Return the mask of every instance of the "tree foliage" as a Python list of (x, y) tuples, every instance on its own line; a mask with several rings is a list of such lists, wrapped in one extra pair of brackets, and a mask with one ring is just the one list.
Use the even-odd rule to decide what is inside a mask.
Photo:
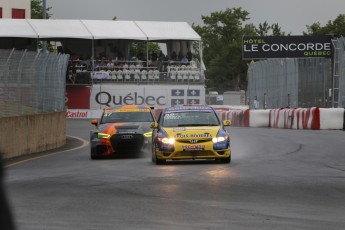
[(304, 32), (304, 35), (332, 35), (336, 37), (345, 36), (345, 14), (341, 14), (337, 16), (335, 20), (329, 20), (327, 24), (325, 26), (321, 26), (320, 22), (316, 22), (311, 25), (307, 25), (307, 32)]
[(245, 73), (246, 63), (242, 61), (242, 48), (241, 50), (242, 37), (245, 33), (253, 35), (256, 34), (252, 27), (244, 27), (243, 24), (248, 18), (249, 13), (241, 8), (234, 8), (218, 12), (214, 12), (209, 16), (201, 16), (205, 26), (199, 26), (193, 25), (193, 27), (202, 38), (203, 46), (203, 58), (206, 68), (206, 72), (205, 72), (207, 80), (206, 85), (207, 88), (221, 92), (228, 90), (237, 90), (240, 86), (238, 79), (241, 73)]
[[(203, 24), (202, 26), (192, 24), (195, 31), (201, 36), (203, 44), (203, 58), (206, 69), (206, 87), (210, 90), (215, 90), (221, 93), (228, 90), (233, 90), (246, 89), (247, 61), (242, 61), (242, 36), (278, 36), (291, 35), (284, 33), (277, 22), (271, 25), (267, 22), (260, 23), (257, 27), (250, 23), (246, 23), (249, 18), (249, 12), (246, 11), (239, 7), (211, 13), (209, 16), (202, 16)], [(306, 26), (308, 31), (303, 33), (306, 35), (322, 35), (331, 34), (335, 36), (345, 36), (345, 15), (341, 14), (333, 21), (329, 21), (325, 26), (321, 26), (319, 22), (314, 23), (310, 26)]]
[[(34, 19), (43, 19), (43, 1), (41, 0), (31, 0), (31, 18)], [(51, 7), (47, 7), (46, 10), (46, 17), (47, 19), (51, 17), (52, 15), (52, 14), (48, 12), (51, 10)]]
[(206, 68), (206, 87), (209, 89), (216, 90), (221, 93), (228, 90), (235, 90), (246, 89), (247, 83), (246, 77), (248, 61), (242, 61), (242, 36), (256, 36), (285, 35), (280, 26), (276, 23), (269, 25), (266, 21), (259, 24), (258, 28), (250, 23), (245, 22), (250, 19), (249, 17), (249, 12), (246, 11), (239, 7), (211, 13), (210, 16), (202, 16), (204, 26), (193, 25), (193, 27), (202, 38), (203, 44), (203, 58)]
[(278, 23), (275, 23), (271, 25), (270, 26), (266, 20), (264, 23), (260, 23), (258, 27), (259, 28), (255, 28), (255, 32), (256, 32), (258, 36), (267, 36), (271, 35), (276, 36), (284, 36), (285, 34), (286, 33), (282, 31), (281, 28)]
[(147, 48), (149, 56), (151, 56), (152, 53), (158, 54), (160, 50), (160, 47), (158, 43), (156, 42), (149, 42), (148, 44), (145, 42), (132, 42), (130, 48), (130, 55), (138, 57), (140, 54), (145, 56), (144, 57), (148, 56), (147, 55)]

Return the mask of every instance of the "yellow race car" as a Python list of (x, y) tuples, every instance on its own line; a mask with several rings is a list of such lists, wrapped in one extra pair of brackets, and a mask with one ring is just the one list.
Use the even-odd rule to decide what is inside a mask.
[(157, 122), (151, 123), (150, 127), (153, 129), (152, 136), (152, 162), (159, 164), (164, 164), (166, 160), (207, 159), (213, 159), (218, 160), (223, 163), (231, 163), (230, 137), (229, 134), (224, 128), (226, 126), (230, 126), (231, 122), (228, 120), (221, 121), (212, 107), (206, 106), (178, 106), (176, 107), (165, 108), (162, 112)]

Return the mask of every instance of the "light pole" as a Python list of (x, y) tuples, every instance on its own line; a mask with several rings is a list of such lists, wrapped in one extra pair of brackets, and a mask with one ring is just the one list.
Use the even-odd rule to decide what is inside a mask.
[(45, 19), (46, 19), (46, 0), (43, 0), (42, 5), (42, 18)]
[[(42, 18), (45, 19), (46, 19), (46, 0), (42, 0)], [(47, 42), (45, 41), (44, 40), (42, 44), (43, 48), (42, 46), (43, 53), (46, 53), (47, 48), (46, 45), (47, 47)]]

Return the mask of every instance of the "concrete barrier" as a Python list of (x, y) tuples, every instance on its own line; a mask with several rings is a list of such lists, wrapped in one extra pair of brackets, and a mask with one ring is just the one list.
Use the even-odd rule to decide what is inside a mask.
[[(262, 128), (269, 127), (273, 128), (296, 129), (310, 129), (314, 130), (327, 129), (344, 129), (345, 125), (345, 113), (343, 108), (339, 108), (335, 109), (331, 108), (319, 108), (315, 107), (311, 108), (285, 108), (261, 110), (250, 110), (246, 107), (231, 107), (217, 106), (215, 108), (218, 115), (222, 120), (231, 120), (232, 126), (239, 127), (251, 127)], [(100, 118), (102, 110), (68, 110), (66, 113), (66, 118)], [(162, 109), (155, 109), (153, 112), (157, 119)]]
[(320, 129), (335, 129), (333, 130), (344, 129), (345, 131), (345, 110), (342, 108), (320, 108)]
[(320, 113), (319, 108), (314, 107), (312, 108), (300, 108), (288, 109), (290, 108), (284, 109), (271, 109), (269, 113), (269, 127), (275, 128), (296, 129), (307, 129), (320, 130)]
[(53, 112), (55, 113), (50, 113), (30, 115), (11, 117), (0, 118), (0, 125), (2, 130), (0, 133), (0, 152), (5, 159), (32, 153), (45, 151), (63, 146), (66, 142), (66, 112)]

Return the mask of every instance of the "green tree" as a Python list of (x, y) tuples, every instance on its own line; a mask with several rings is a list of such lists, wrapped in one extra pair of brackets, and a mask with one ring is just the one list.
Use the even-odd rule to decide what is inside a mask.
[(148, 50), (149, 57), (154, 51), (158, 56), (160, 49), (160, 47), (158, 43), (156, 42), (148, 42), (148, 45), (147, 42), (132, 42), (130, 48), (130, 55), (133, 56), (137, 56), (140, 54), (144, 55), (145, 59), (147, 55), (147, 48)]
[[(31, 0), (31, 18), (34, 19), (43, 19), (43, 4), (42, 0)], [(48, 12), (51, 10), (51, 7), (47, 7), (46, 10), (46, 17), (47, 19), (51, 17), (52, 15), (52, 14)]]
[(252, 23), (246, 23), (249, 18), (249, 13), (240, 7), (217, 12), (213, 12), (210, 16), (202, 16), (204, 26), (192, 25), (196, 32), (201, 36), (203, 44), (203, 58), (206, 68), (206, 87), (209, 89), (216, 90), (220, 93), (230, 90), (245, 90), (247, 86), (247, 78), (248, 61), (242, 60), (242, 36), (256, 36), (285, 35), (280, 26), (276, 23), (269, 25), (266, 21), (259, 24), (258, 29)]
[(333, 35), (336, 37), (345, 36), (345, 14), (341, 14), (337, 16), (335, 20), (329, 20), (327, 24), (325, 26), (321, 26), (320, 22), (316, 22), (311, 25), (307, 25), (307, 31), (302, 33), (304, 33), (304, 35)]
[(259, 36), (267, 36), (271, 28), (271, 27), (267, 22), (266, 20), (264, 23), (260, 23), (257, 29), (255, 30)]
[(284, 36), (285, 34), (286, 33), (282, 31), (281, 28), (278, 23), (274, 23), (271, 25), (270, 26), (266, 20), (264, 23), (260, 23), (258, 27), (259, 28), (255, 28), (257, 35), (262, 36), (271, 36), (269, 35), (276, 36)]
[(201, 26), (193, 25), (193, 27), (198, 34), (202, 37), (203, 45), (203, 58), (206, 68), (206, 87), (209, 89), (216, 90), (221, 93), (228, 90), (237, 90), (246, 88), (246, 74), (247, 66), (246, 62), (242, 60), (242, 35), (256, 35), (255, 28), (252, 24), (244, 25), (244, 22), (248, 20), (249, 13), (241, 8), (233, 8), (218, 12), (214, 12), (209, 16), (202, 16), (202, 19), (205, 25)]

